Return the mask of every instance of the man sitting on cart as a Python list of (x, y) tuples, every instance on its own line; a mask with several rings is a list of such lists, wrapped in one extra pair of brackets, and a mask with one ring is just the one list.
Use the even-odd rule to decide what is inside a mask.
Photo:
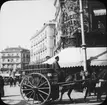
[(58, 82), (63, 82), (64, 80), (64, 76), (63, 71), (62, 71), (60, 66), (58, 62), (59, 60), (59, 56), (56, 56), (55, 59), (54, 64), (53, 62), (52, 67), (57, 74), (58, 76)]

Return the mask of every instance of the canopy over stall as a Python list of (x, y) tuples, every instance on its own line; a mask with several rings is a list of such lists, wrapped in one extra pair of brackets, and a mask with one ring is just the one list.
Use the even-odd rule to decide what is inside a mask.
[[(60, 60), (59, 58), (59, 63), (61, 67), (70, 67), (83, 66), (83, 61), (82, 48), (73, 48), (69, 47), (69, 48), (64, 49), (59, 53), (45, 62), (44, 63), (52, 64), (54, 61), (56, 56), (59, 56)], [(90, 47), (86, 49), (87, 55), (87, 60), (90, 60), (91, 61), (91, 65), (96, 66), (106, 66), (107, 64), (107, 48), (105, 47)]]
[(107, 64), (107, 48), (103, 47), (104, 48), (99, 47), (101, 48), (97, 47), (99, 48), (95, 47), (97, 48), (87, 48), (87, 56), (88, 58), (86, 59), (90, 59), (91, 63), (91, 65), (96, 66), (106, 66)]
[(9, 77), (9, 74), (3, 73), (4, 74), (0, 74), (2, 77)]
[(95, 16), (106, 15), (106, 9), (98, 9), (100, 10), (95, 10), (93, 11), (95, 15)]

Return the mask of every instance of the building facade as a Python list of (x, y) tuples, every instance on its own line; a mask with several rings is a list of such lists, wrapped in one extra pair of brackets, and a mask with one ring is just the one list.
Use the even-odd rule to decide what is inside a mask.
[(61, 28), (61, 18), (62, 20), (61, 15), (61, 8), (60, 1), (59, 0), (55, 0), (54, 5), (56, 9), (55, 18), (56, 23), (55, 30), (55, 41), (56, 39), (55, 48), (54, 47), (55, 51), (54, 49), (55, 54), (60, 50), (58, 50), (61, 43), (60, 42), (62, 33)]
[[(60, 52), (61, 49), (71, 46), (69, 47), (81, 47), (82, 43), (81, 32), (80, 13), (80, 7), (79, 0), (55, 0), (54, 5), (56, 8), (55, 18), (56, 24), (56, 30), (55, 34), (56, 40), (56, 46), (55, 53)], [(83, 7), (83, 11), (84, 29), (86, 45), (88, 47), (103, 47), (107, 46), (106, 43), (106, 11), (105, 7), (103, 3), (98, 1), (98, 0), (91, 1), (89, 0), (82, 0)]]
[(1, 70), (3, 74), (4, 72), (9, 73), (11, 71), (15, 71), (19, 73), (21, 69), (22, 70), (24, 66), (24, 65), (28, 64), (30, 61), (30, 51), (27, 49), (21, 48), (20, 46), (18, 47), (13, 47), (7, 48), (2, 51), (1, 52)]
[[(78, 26), (80, 26), (79, 15), (75, 13), (78, 12), (79, 12), (79, 8), (78, 8), (79, 6), (78, 1), (71, 2), (73, 1), (71, 0), (55, 0), (54, 5), (56, 8), (55, 18), (56, 24), (56, 34), (55, 32), (56, 40), (56, 46), (55, 51), (56, 53), (60, 52), (60, 50), (64, 48), (69, 46), (73, 46), (73, 47), (77, 45), (77, 40), (74, 34), (74, 32), (75, 34), (80, 27)], [(72, 10), (76, 9), (75, 10), (75, 11)]]
[(53, 56), (54, 56), (54, 47), (55, 41), (54, 39), (55, 25), (54, 21), (50, 21), (50, 22), (44, 24), (43, 28), (37, 32), (34, 36), (32, 36), (30, 40), (31, 42), (31, 52), (30, 56), (31, 58), (31, 63), (30, 61), (31, 65), (33, 63), (37, 63), (35, 64), (41, 63), (45, 61), (49, 58)]

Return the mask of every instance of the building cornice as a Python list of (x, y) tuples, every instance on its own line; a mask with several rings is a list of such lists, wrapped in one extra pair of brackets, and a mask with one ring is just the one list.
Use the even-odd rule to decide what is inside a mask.
[(20, 52), (24, 51), (31, 52), (29, 50), (24, 48), (18, 47), (9, 47), (11, 48), (6, 48), (0, 52), (1, 53), (9, 53), (16, 52)]
[(55, 24), (55, 22), (48, 22), (50, 23), (45, 23), (43, 27), (33, 36), (32, 36), (30, 40), (31, 40), (35, 37), (39, 35), (40, 33), (44, 31), (45, 28), (51, 24)]
[(42, 32), (47, 26), (47, 24), (46, 24), (33, 36), (32, 36), (30, 40), (31, 40)]

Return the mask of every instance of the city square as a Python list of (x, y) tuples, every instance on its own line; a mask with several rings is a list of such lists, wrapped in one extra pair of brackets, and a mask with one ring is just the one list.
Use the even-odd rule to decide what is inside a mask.
[(0, 20), (0, 95), (1, 99), (5, 104), (14, 105), (76, 105), (95, 105), (100, 104), (104, 102), (107, 96), (107, 43), (106, 16), (106, 12), (105, 3), (101, 2), (98, 0), (91, 1), (93, 0), (36, 0), (22, 1), (18, 1), (4, 2), (1, 7)]

